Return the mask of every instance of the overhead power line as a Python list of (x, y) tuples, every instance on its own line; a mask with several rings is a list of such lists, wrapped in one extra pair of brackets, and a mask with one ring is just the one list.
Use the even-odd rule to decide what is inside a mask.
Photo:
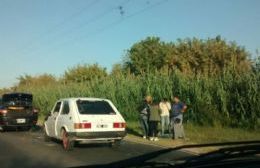
[[(75, 44), (83, 39), (86, 39), (92, 37), (101, 33), (112, 28), (129, 19), (145, 12), (149, 10), (165, 3), (169, 1), (170, 0), (162, 0), (155, 3), (152, 3), (148, 1), (147, 2), (145, 7), (132, 13), (127, 14), (127, 12), (124, 6), (119, 5), (116, 7), (114, 7), (109, 10), (107, 10), (102, 13), (95, 18), (97, 19), (101, 18), (104, 16), (108, 13), (115, 10), (116, 9), (122, 17), (121, 18), (110, 23), (98, 29), (94, 32), (89, 32), (85, 35), (83, 36), (79, 36), (72, 39), (66, 41), (55, 46), (48, 48), (48, 52), (56, 50), (61, 46), (67, 45), (70, 44)], [(78, 25), (77, 28), (81, 27), (92, 22), (96, 22), (96, 21), (93, 17), (90, 21), (89, 19), (87, 23), (86, 21), (85, 24)], [(127, 3), (132, 0), (128, 0)], [(123, 11), (123, 15), (122, 13)], [(72, 31), (71, 29), (70, 31)], [(67, 33), (69, 33), (68, 31)]]
[[(49, 45), (50, 40), (51, 42), (54, 41), (60, 37), (64, 37), (70, 34), (76, 30), (79, 29), (83, 28), (98, 21), (104, 17), (117, 10), (118, 10), (118, 6), (124, 6), (130, 2), (132, 0), (124, 0), (121, 4), (114, 6), (91, 18), (80, 24), (76, 25), (71, 28), (64, 31), (58, 33), (47, 42), (47, 45)], [(33, 41), (32, 42), (32, 43), (26, 46), (27, 51), (29, 48), (30, 50), (29, 52), (36, 49), (35, 45), (40, 45), (41, 43), (42, 42), (38, 42), (42, 39), (39, 38), (39, 41)], [(41, 37), (45, 38), (49, 37), (48, 34), (52, 31), (49, 31), (41, 35), (43, 36)], [(67, 19), (57, 25), (56, 27), (60, 26), (66, 22), (68, 22), (69, 19)], [(83, 9), (80, 11), (82, 12), (77, 12), (77, 13), (71, 16), (72, 17), (81, 13), (83, 13)], [(96, 3), (91, 3), (91, 5), (94, 5)], [(86, 7), (84, 9), (86, 9), (87, 5)], [(89, 5), (88, 8), (90, 7)], [(54, 27), (52, 30), (53, 31)]]

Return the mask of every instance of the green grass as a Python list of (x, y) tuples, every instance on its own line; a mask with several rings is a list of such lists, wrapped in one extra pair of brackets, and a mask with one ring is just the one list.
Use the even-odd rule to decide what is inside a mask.
[(182, 101), (186, 103), (188, 107), (185, 118), (188, 122), (206, 126), (215, 126), (220, 125), (230, 127), (249, 128), (253, 130), (259, 130), (260, 126), (260, 74), (247, 74), (239, 76), (232, 76), (232, 74), (227, 74), (222, 77), (207, 78), (203, 77), (187, 77), (183, 76), (179, 73), (166, 74), (157, 72), (159, 74), (146, 74), (142, 76), (125, 75), (113, 76), (108, 76), (103, 79), (95, 79), (80, 83), (51, 83), (44, 85), (24, 85), (16, 87), (16, 91), (29, 92), (34, 95), (34, 106), (40, 109), (40, 116), (46, 116), (58, 99), (68, 97), (96, 97), (107, 98), (111, 100), (122, 114), (127, 120), (138, 121), (138, 116), (143, 99), (147, 95), (153, 96), (154, 103), (158, 103), (163, 97), (169, 98), (173, 95), (179, 95)]
[[(220, 127), (214, 126), (216, 127), (208, 126), (199, 126), (192, 124), (184, 124), (185, 129), (186, 137), (190, 139), (189, 142), (199, 144), (204, 143), (225, 142), (243, 141), (252, 140), (260, 140), (260, 133), (259, 131), (255, 131), (238, 128)], [(129, 131), (129, 134), (133, 134), (136, 135), (141, 134), (141, 130), (138, 122), (127, 122), (127, 127)]]
[(248, 130), (240, 128), (219, 127), (196, 126), (196, 125), (189, 124), (185, 125), (186, 136), (192, 141), (196, 143), (202, 143), (221, 142), (226, 142), (239, 141), (256, 140), (260, 140), (260, 132), (258, 131)]

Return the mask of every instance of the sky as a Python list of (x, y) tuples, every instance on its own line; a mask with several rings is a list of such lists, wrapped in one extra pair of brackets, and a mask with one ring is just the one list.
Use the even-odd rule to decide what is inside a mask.
[(121, 63), (128, 49), (135, 43), (149, 36), (155, 36), (159, 37), (164, 41), (175, 41), (180, 38), (191, 38), (195, 37), (203, 39), (213, 38), (219, 35), (228, 41), (235, 41), (238, 45), (243, 46), (251, 53), (253, 58), (256, 54), (256, 49), (260, 49), (260, 0), (0, 0), (0, 88), (10, 87), (18, 83), (17, 78), (22, 75), (36, 75), (47, 73), (61, 77), (66, 70), (80, 64), (91, 64), (96, 63), (110, 70), (115, 63)]

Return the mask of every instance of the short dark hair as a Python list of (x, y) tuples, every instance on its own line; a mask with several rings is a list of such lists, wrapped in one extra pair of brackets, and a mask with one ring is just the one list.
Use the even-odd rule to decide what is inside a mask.
[(174, 95), (173, 98), (176, 98), (180, 100), (180, 97), (178, 95)]

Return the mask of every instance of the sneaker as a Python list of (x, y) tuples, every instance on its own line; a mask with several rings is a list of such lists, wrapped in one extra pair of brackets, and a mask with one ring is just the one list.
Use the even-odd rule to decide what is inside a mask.
[(143, 135), (143, 139), (146, 139), (148, 137), (144, 136)]
[(150, 137), (150, 141), (154, 141), (154, 137)]
[(155, 136), (154, 141), (159, 141), (158, 137), (156, 137)]

